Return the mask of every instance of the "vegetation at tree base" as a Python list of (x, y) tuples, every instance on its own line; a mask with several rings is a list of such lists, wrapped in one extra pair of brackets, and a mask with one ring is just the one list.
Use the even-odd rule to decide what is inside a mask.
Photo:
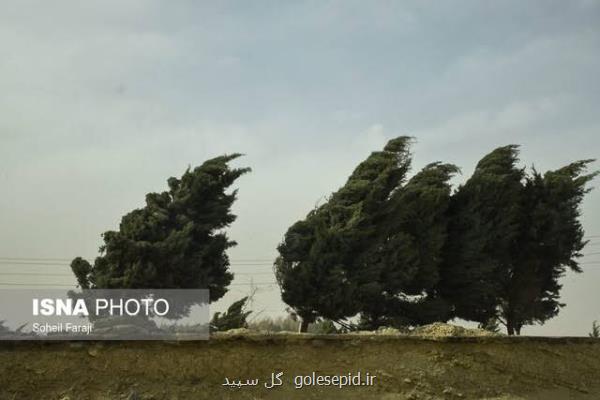
[(319, 334), (333, 334), (340, 333), (340, 329), (336, 327), (333, 321), (326, 319), (321, 319), (309, 326), (308, 332)]
[(478, 325), (478, 329), (482, 329), (493, 333), (500, 333), (500, 325), (497, 319), (493, 318), (492, 318), (485, 322), (486, 323), (481, 323)]
[[(299, 320), (295, 317), (288, 315), (287, 316), (274, 318), (266, 317), (248, 323), (248, 328), (255, 331), (270, 332), (298, 332)], [(318, 334), (332, 334), (345, 332), (344, 330), (335, 326), (332, 320), (320, 319), (309, 325), (307, 332)]]
[(596, 338), (600, 338), (600, 326), (597, 321), (594, 321), (592, 325), (592, 330), (589, 334), (589, 337)]
[(579, 208), (589, 183), (597, 173), (585, 174), (586, 167), (594, 160), (582, 160), (543, 174), (518, 167), (518, 146), (513, 145), (497, 148), (482, 159), (469, 179), (453, 193), (449, 181), (459, 170), (456, 166), (438, 162), (430, 164), (411, 178), (407, 178), (411, 163), (410, 138), (400, 137), (390, 141), (382, 151), (374, 152), (356, 168), (344, 186), (332, 195), (327, 202), (309, 213), (306, 218), (293, 224), (284, 235), (274, 267), (284, 300), (303, 319), (302, 330), (320, 317), (339, 322), (359, 314), (361, 329), (374, 329), (380, 326), (413, 326), (460, 317), (494, 329), (498, 322), (505, 325), (509, 334), (519, 334), (524, 325), (543, 322), (557, 314), (563, 305), (558, 300), (561, 287), (559, 280), (566, 270), (581, 271), (577, 261), (585, 244)]
[(7, 326), (6, 327), (5, 322), (4, 320), (0, 320), (0, 335), (12, 334), (13, 335), (27, 335), (27, 333), (23, 333), (23, 329), (29, 324), (25, 323), (17, 327), (16, 329), (12, 330)]
[(228, 238), (223, 230), (237, 218), (231, 212), (231, 207), (236, 198), (237, 191), (226, 192), (236, 179), (247, 172), (249, 168), (230, 169), (228, 163), (241, 155), (233, 154), (213, 158), (192, 170), (188, 169), (179, 180), (173, 177), (168, 180), (169, 190), (161, 193), (149, 193), (146, 197), (146, 206), (129, 213), (122, 218), (118, 231), (108, 231), (103, 234), (104, 244), (100, 249), (101, 255), (96, 258), (93, 265), (78, 256), (70, 265), (81, 288), (147, 288), (156, 289), (179, 288), (209, 288), (211, 302), (220, 298), (225, 294), (234, 274), (228, 271), (229, 261), (226, 250), (236, 244)]
[(210, 322), (210, 332), (225, 331), (232, 329), (247, 328), (248, 326), (247, 318), (251, 313), (251, 311), (246, 311), (245, 308), (248, 298), (247, 296), (231, 304), (225, 313), (216, 312)]
[(276, 318), (267, 317), (256, 319), (249, 323), (249, 328), (256, 331), (277, 332), (294, 332), (298, 331), (299, 322), (297, 318), (293, 318), (289, 315), (284, 317), (274, 317)]

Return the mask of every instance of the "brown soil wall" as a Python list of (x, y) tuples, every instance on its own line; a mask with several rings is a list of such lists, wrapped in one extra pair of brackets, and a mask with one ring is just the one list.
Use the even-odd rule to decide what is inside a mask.
[[(600, 340), (580, 338), (514, 338), (500, 337), (428, 339), (410, 337), (342, 336), (255, 335), (251, 336), (224, 336), (201, 342), (0, 342), (0, 399), (90, 400), (135, 399), (449, 399), (600, 399)], [(295, 389), (294, 378), (300, 375), (345, 375), (359, 372), (376, 376), (372, 386), (311, 386)], [(270, 381), (271, 373), (283, 372), (282, 385), (267, 389), (264, 385)], [(232, 382), (259, 379), (258, 386), (223, 386), (226, 377)]]

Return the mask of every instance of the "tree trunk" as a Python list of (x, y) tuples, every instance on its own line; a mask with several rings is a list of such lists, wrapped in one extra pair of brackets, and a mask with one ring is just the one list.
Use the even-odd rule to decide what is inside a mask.
[(308, 329), (309, 323), (310, 322), (306, 319), (302, 319), (300, 324), (299, 327), (299, 332), (302, 333), (306, 333)]
[(513, 322), (511, 318), (507, 318), (506, 325), (507, 330), (507, 334), (510, 336), (514, 335), (515, 333)]
[(507, 329), (507, 332), (509, 336), (516, 335), (520, 335), (523, 324), (522, 321), (517, 320), (515, 317), (507, 317), (506, 325)]

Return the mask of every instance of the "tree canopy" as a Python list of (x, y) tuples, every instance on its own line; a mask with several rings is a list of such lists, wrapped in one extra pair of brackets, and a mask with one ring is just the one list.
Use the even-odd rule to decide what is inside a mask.
[(496, 319), (505, 325), (509, 334), (519, 334), (524, 325), (542, 323), (556, 315), (564, 304), (559, 302), (561, 285), (559, 281), (567, 269), (581, 272), (577, 259), (585, 245), (583, 229), (579, 220), (581, 200), (588, 191), (587, 185), (597, 173), (585, 174), (587, 167), (593, 160), (578, 161), (557, 170), (541, 174), (534, 169), (529, 172), (517, 167), (519, 147), (512, 145), (496, 149), (481, 160), (472, 176), (453, 196), (450, 209), (449, 237), (442, 267), (443, 278), (439, 285), (440, 293), (454, 305), (456, 316), (485, 324), (491, 319)]
[(502, 283), (506, 281), (507, 270), (500, 267), (510, 265), (513, 252), (518, 238), (521, 213), (522, 183), (525, 173), (516, 166), (518, 159), (518, 147), (511, 145), (495, 149), (479, 161), (472, 176), (456, 192), (452, 197), (448, 213), (449, 221), (449, 233), (445, 248), (441, 272), (443, 278), (438, 287), (441, 294), (453, 304), (455, 315), (465, 319), (484, 323), (496, 315), (496, 308)]
[(407, 177), (411, 164), (410, 137), (400, 137), (389, 141), (382, 151), (374, 152), (354, 170), (345, 185), (332, 195), (327, 202), (290, 227), (278, 249), (280, 254), (274, 265), (284, 301), (291, 306), (307, 325), (319, 316), (337, 321), (361, 313), (365, 325), (376, 326), (396, 320), (407, 321), (437, 319), (441, 308), (446, 315), (448, 307), (441, 307), (440, 299), (435, 299), (434, 288), (438, 280), (437, 266), (445, 235), (445, 210), (450, 194), (449, 179), (458, 169), (450, 164), (434, 163), (429, 165), (407, 182)]
[(382, 151), (374, 152), (356, 168), (344, 186), (334, 193), (327, 202), (309, 213), (305, 219), (297, 222), (290, 227), (278, 249), (280, 254), (275, 263), (275, 273), (281, 288), (283, 300), (293, 308), (303, 321), (303, 331), (320, 316), (334, 320), (343, 319), (360, 311), (359, 297), (368, 283), (369, 274), (362, 271), (359, 260), (375, 234), (378, 214), (394, 189), (403, 181), (410, 167), (409, 137), (400, 137), (389, 142)]
[(363, 326), (367, 328), (376, 328), (382, 325), (415, 325), (450, 319), (450, 308), (435, 290), (440, 278), (439, 265), (442, 259), (442, 250), (446, 240), (448, 219), (447, 212), (451, 191), (449, 180), (459, 169), (454, 165), (437, 162), (426, 166), (403, 185), (397, 187), (387, 200), (384, 207), (379, 211), (378, 222), (369, 248), (360, 257), (363, 268), (369, 275), (363, 291), (361, 309)]
[(523, 325), (543, 322), (556, 315), (563, 304), (559, 303), (560, 279), (567, 269), (581, 271), (577, 261), (585, 244), (580, 218), (580, 205), (591, 181), (597, 173), (585, 174), (586, 169), (593, 160), (582, 160), (543, 174), (518, 167), (518, 145), (509, 145), (495, 149), (480, 160), (470, 178), (453, 192), (449, 181), (459, 170), (455, 165), (438, 162), (431, 163), (409, 178), (412, 157), (410, 151), (411, 137), (400, 137), (390, 141), (382, 151), (374, 152), (354, 170), (344, 186), (330, 196), (326, 202), (289, 228), (278, 248), (279, 254), (274, 267), (284, 300), (303, 320), (303, 329), (320, 317), (340, 321), (359, 314), (361, 328), (374, 329), (381, 325), (402, 326), (444, 321), (457, 317), (478, 322), (483, 326), (494, 326), (498, 321), (506, 325), (509, 334), (519, 334)]
[(230, 168), (228, 163), (241, 155), (233, 154), (213, 158), (192, 170), (188, 168), (181, 178), (168, 178), (168, 191), (146, 194), (146, 205), (129, 213), (122, 218), (118, 231), (109, 231), (102, 234), (104, 243), (100, 248), (100, 255), (92, 264), (80, 257), (74, 259), (70, 265), (81, 288), (130, 288), (134, 289), (205, 288), (210, 289), (210, 302), (215, 301), (225, 294), (234, 275), (229, 271), (229, 260), (225, 250), (237, 244), (223, 231), (237, 218), (231, 212), (231, 207), (236, 199), (237, 190), (227, 193), (227, 189), (242, 175), (248, 172), (249, 168)]

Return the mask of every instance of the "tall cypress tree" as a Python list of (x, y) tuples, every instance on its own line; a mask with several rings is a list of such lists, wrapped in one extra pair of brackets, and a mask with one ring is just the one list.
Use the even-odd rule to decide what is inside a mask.
[(442, 277), (438, 290), (444, 298), (453, 304), (455, 316), (484, 323), (497, 315), (497, 307), (501, 292), (509, 289), (501, 286), (506, 282), (506, 274), (510, 274), (511, 257), (519, 232), (519, 220), (522, 214), (520, 209), (524, 171), (516, 166), (518, 159), (518, 146), (511, 145), (495, 149), (479, 161), (473, 174), (464, 185), (460, 186), (452, 198), (449, 209), (448, 239), (445, 245), (441, 271)]
[(502, 293), (500, 305), (500, 318), (506, 323), (508, 334), (520, 334), (522, 326), (537, 323), (542, 323), (558, 314), (559, 309), (565, 305), (559, 301), (562, 285), (558, 282), (568, 269), (577, 272), (582, 272), (577, 259), (582, 256), (581, 251), (585, 245), (583, 229), (580, 222), (580, 205), (586, 193), (590, 190), (587, 185), (598, 173), (584, 174), (588, 165), (594, 160), (582, 160), (568, 165), (555, 171), (549, 171), (542, 175), (534, 170), (526, 179), (523, 186), (522, 207), (519, 236), (515, 248), (513, 264), (505, 286), (509, 289)]
[(517, 167), (519, 147), (512, 145), (495, 149), (479, 162), (471, 178), (453, 196), (449, 210), (450, 219), (448, 240), (445, 246), (441, 280), (437, 291), (453, 305), (455, 316), (484, 324), (496, 318), (505, 325), (509, 334), (519, 334), (523, 325), (543, 322), (556, 315), (563, 304), (559, 303), (560, 279), (568, 268), (580, 272), (577, 260), (584, 245), (579, 208), (587, 189), (587, 184), (596, 174), (583, 174), (591, 160), (579, 161), (557, 170), (541, 175), (535, 170), (530, 174)]
[(365, 273), (358, 261), (373, 239), (377, 230), (377, 220), (392, 192), (402, 184), (409, 169), (411, 160), (409, 149), (411, 137), (399, 137), (388, 142), (383, 151), (374, 152), (356, 168), (344, 186), (331, 196), (327, 203), (310, 212), (305, 219), (296, 223), (289, 228), (278, 248), (280, 255), (273, 266), (282, 292), (282, 298), (302, 319), (301, 331), (305, 329), (320, 316), (334, 320), (339, 320), (354, 315), (361, 310), (360, 293), (368, 283), (369, 273)]
[(365, 275), (361, 280), (364, 284), (360, 293), (362, 321), (363, 328), (373, 329), (383, 325), (401, 326), (408, 325), (418, 325), (435, 321), (446, 320), (451, 316), (449, 305), (437, 294), (436, 289), (439, 279), (439, 267), (442, 260), (442, 251), (447, 235), (447, 212), (451, 191), (449, 180), (459, 170), (455, 165), (438, 163), (429, 165), (392, 193), (377, 221), (377, 233), (371, 242), (369, 249), (362, 254), (360, 261)]
[(382, 325), (420, 324), (451, 317), (449, 305), (436, 293), (442, 249), (446, 238), (447, 210), (451, 190), (448, 180), (459, 170), (451, 164), (432, 163), (406, 182), (406, 176), (410, 168), (411, 158), (409, 150), (411, 138), (401, 137), (389, 142), (382, 151), (373, 153), (357, 167), (343, 187), (331, 196), (327, 203), (309, 213), (307, 217), (291, 226), (278, 249), (280, 254), (275, 263), (275, 270), (282, 292), (282, 298), (303, 320), (302, 330), (319, 317), (340, 320), (361, 313), (363, 327), (372, 329)]

